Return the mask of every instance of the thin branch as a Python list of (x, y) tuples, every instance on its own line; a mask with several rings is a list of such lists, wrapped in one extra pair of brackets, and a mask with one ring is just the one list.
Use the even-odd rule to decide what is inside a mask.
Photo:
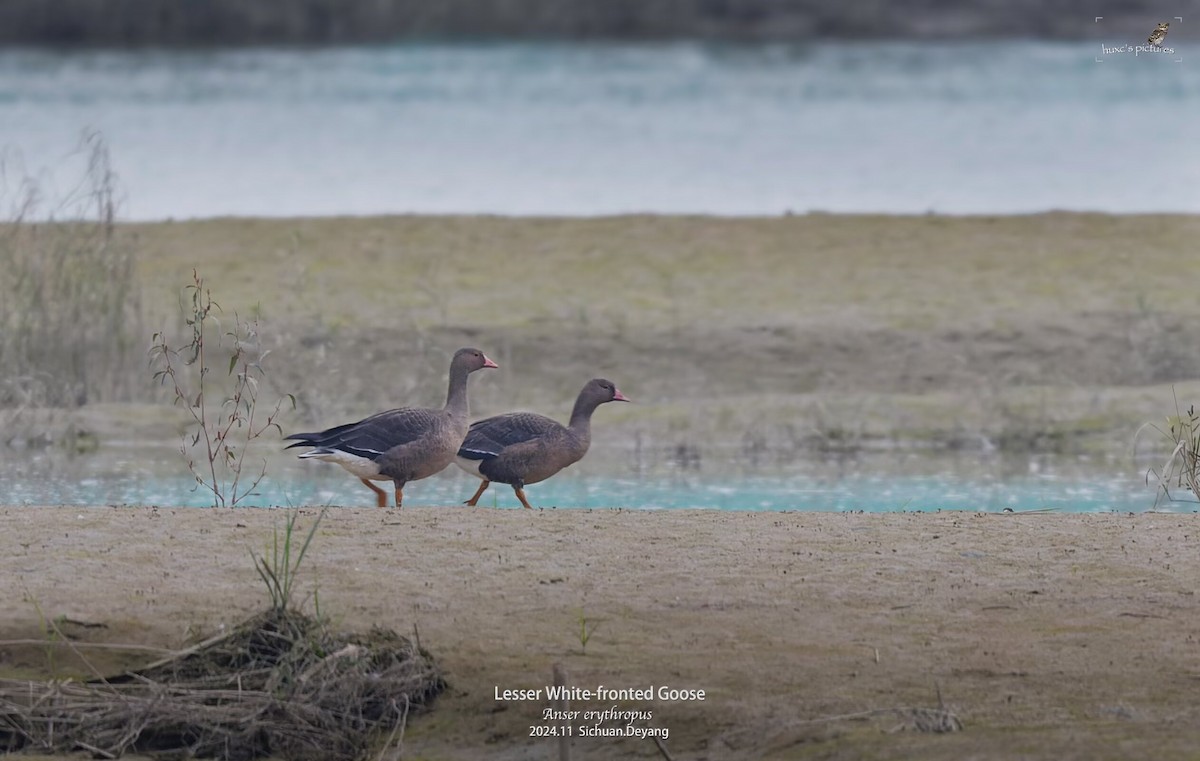
[(69, 645), (74, 648), (138, 652), (157, 653), (173, 657), (177, 655), (179, 651), (152, 646), (144, 645), (112, 643), (96, 643), (39, 639), (13, 639), (11, 640), (0, 640), (0, 647), (29, 646), (65, 646)]
[(662, 739), (656, 736), (652, 736), (651, 738), (663, 757), (667, 761), (674, 761), (673, 755), (671, 755)]

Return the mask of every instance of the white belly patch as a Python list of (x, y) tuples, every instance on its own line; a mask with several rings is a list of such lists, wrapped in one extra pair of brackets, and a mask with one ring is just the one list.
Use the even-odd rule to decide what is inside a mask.
[(390, 481), (389, 477), (380, 475), (379, 466), (375, 461), (359, 456), (336, 450), (314, 450), (300, 455), (300, 459), (313, 458), (338, 464), (357, 477), (371, 480)]
[(483, 461), (470, 459), (457, 456), (455, 458), (455, 464), (465, 471), (479, 478), (483, 479), (487, 478), (480, 473), (480, 466)]

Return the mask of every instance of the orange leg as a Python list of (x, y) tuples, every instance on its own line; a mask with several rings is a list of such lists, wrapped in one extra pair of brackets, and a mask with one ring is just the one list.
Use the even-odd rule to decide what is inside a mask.
[(375, 493), (377, 502), (377, 507), (386, 507), (387, 501), (386, 492), (376, 486), (366, 479), (360, 479), (362, 483), (372, 490)]
[(515, 494), (526, 509), (533, 509), (527, 500), (524, 492), (522, 488), (518, 487), (514, 487)]
[(481, 480), (481, 484), (476, 492), (470, 499), (464, 502), (464, 504), (473, 507), (477, 505), (478, 501), (490, 484), (490, 480)]
[(395, 503), (398, 508), (402, 506), (403, 494), (403, 485), (397, 483), (395, 486)]

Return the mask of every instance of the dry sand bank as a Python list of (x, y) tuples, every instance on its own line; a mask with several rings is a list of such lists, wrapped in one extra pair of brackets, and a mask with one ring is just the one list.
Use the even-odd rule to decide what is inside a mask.
[[(1195, 699), (1200, 670), (1197, 636), (1200, 517), (1193, 515), (797, 514), (408, 508), (401, 510), (341, 509), (328, 512), (304, 574), (304, 590), (319, 588), (322, 611), (347, 628), (380, 624), (419, 634), (445, 667), (451, 686), (432, 714), (413, 723), (406, 738), (407, 759), (552, 758), (552, 743), (528, 737), (545, 702), (497, 703), (494, 690), (537, 688), (549, 682), (553, 663), (563, 663), (577, 687), (662, 685), (707, 691), (705, 702), (636, 701), (625, 705), (653, 711), (652, 725), (670, 729), (668, 744), (676, 759), (777, 758), (1193, 758), (1200, 749), (1200, 712)], [(260, 549), (284, 516), (271, 510), (1, 507), (0, 639), (39, 637), (39, 613), (105, 625), (76, 631), (82, 639), (175, 647), (240, 619), (265, 600), (246, 550)], [(966, 727), (960, 734), (888, 733), (905, 720), (899, 715), (830, 722), (820, 719), (878, 709), (937, 706), (937, 690)], [(659, 757), (648, 739), (575, 738), (573, 758)], [(10, 675), (45, 671), (43, 648), (0, 648), (0, 670)], [(581, 614), (597, 627), (585, 650), (578, 635)]]

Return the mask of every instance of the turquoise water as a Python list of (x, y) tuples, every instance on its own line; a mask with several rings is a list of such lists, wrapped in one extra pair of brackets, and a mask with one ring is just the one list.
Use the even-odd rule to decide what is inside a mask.
[[(1155, 508), (1155, 489), (1145, 484), (1144, 471), (1130, 463), (1047, 456), (1012, 458), (939, 457), (912, 455), (868, 455), (824, 461), (813, 460), (772, 468), (746, 468), (735, 463), (693, 471), (667, 469), (648, 474), (610, 460), (598, 466), (586, 463), (526, 490), (531, 502), (537, 507), (582, 508), (619, 507), (637, 509), (699, 508), (720, 510), (870, 512), (957, 510), (998, 512), (1007, 509), (1076, 512), (1144, 511)], [(0, 504), (211, 506), (211, 498), (196, 490), (177, 459), (153, 460), (144, 455), (128, 459), (75, 458), (69, 466), (34, 456), (22, 466), (0, 470)], [(248, 506), (330, 505), (366, 507), (374, 504), (374, 496), (355, 479), (333, 464), (281, 461), (270, 466), (270, 475), (244, 503)], [(435, 477), (407, 486), (405, 505), (456, 505), (472, 495), (478, 481), (452, 467)], [(493, 484), (479, 504), (490, 507), (520, 508), (510, 487)], [(1191, 512), (1195, 501), (1158, 504), (1157, 509)]]
[(1174, 55), (1103, 54), (1100, 42), (856, 43), (763, 46), (547, 44), (428, 45), (308, 50), (86, 52), (0, 51), (0, 141), (5, 169), (0, 204), (8, 212), (20, 177), (36, 176), (54, 199), (69, 195), (82, 170), (83, 156), (71, 153), (84, 129), (100, 130), (110, 144), (128, 218), (404, 213), (599, 214), (637, 211), (775, 215), (786, 211), (1000, 213), (1063, 209), (1114, 211), (1200, 211), (1200, 61), (1181, 39)]

